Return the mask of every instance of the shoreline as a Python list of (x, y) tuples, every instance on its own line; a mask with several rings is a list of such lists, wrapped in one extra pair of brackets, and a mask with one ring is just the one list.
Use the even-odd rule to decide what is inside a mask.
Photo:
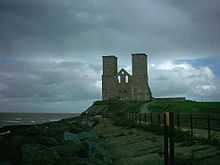
[[(0, 112), (0, 114), (4, 114), (11, 115), (11, 114), (15, 115), (14, 117), (8, 116), (10, 117), (5, 116), (5, 117), (0, 118), (0, 131), (1, 133), (1, 129), (5, 127), (9, 127), (11, 126), (13, 127), (21, 125), (34, 125), (47, 123), (52, 122), (56, 122), (65, 119), (76, 117), (81, 115), (81, 113), (22, 113), (24, 112), (20, 113), (8, 112), (10, 113), (4, 112)], [(63, 115), (65, 116), (62, 116), (61, 117), (60, 119), (59, 115)], [(25, 116), (20, 116), (20, 115), (24, 115)], [(39, 115), (40, 116), (35, 116), (35, 115)], [(45, 116), (45, 115), (49, 115), (50, 116)], [(68, 115), (66, 116), (64, 115)]]
[(65, 112), (59, 113), (61, 112), (0, 112), (1, 115), (1, 113), (8, 114), (6, 113), (11, 114), (81, 114), (82, 112), (77, 113)]
[(80, 114), (76, 115), (78, 116), (69, 117), (55, 120), (56, 121), (47, 121), (40, 123), (30, 124), (32, 123), (22, 124), (12, 124), (0, 126), (0, 137), (3, 129), (4, 131), (6, 127), (8, 129), (13, 128), (11, 129), (22, 127), (26, 127), (37, 126), (45, 124), (51, 124), (57, 122), (61, 122), (63, 120), (71, 120), (73, 119), (74, 121), (74, 118), (80, 117)]

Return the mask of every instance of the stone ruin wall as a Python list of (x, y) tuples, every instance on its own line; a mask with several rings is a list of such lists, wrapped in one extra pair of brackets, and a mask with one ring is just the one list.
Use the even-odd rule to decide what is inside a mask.
[(126, 70), (122, 69), (118, 72), (117, 63), (117, 57), (113, 56), (103, 56), (103, 65), (102, 86), (102, 96), (103, 100), (113, 100), (111, 99), (121, 100), (148, 101), (152, 98), (150, 89), (148, 83), (148, 72), (147, 55), (145, 54), (132, 54), (132, 75), (129, 74)]

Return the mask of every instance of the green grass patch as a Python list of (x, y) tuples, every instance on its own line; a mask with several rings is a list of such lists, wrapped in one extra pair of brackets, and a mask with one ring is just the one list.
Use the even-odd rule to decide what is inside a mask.
[(207, 113), (211, 112), (214, 113), (220, 113), (220, 102), (205, 102), (187, 101), (174, 102), (160, 101), (155, 101), (157, 100), (153, 101), (148, 105), (148, 109), (153, 112), (162, 112), (166, 111), (173, 112), (190, 112)]

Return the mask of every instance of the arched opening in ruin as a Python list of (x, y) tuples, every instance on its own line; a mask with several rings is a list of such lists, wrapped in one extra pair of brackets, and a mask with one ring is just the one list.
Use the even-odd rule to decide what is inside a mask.
[(128, 83), (129, 82), (129, 78), (127, 74), (125, 77), (125, 83)]
[(118, 83), (129, 83), (130, 75), (126, 70), (122, 69), (118, 72), (117, 77)]
[(118, 83), (121, 83), (121, 76), (120, 75), (116, 78), (118, 79)]

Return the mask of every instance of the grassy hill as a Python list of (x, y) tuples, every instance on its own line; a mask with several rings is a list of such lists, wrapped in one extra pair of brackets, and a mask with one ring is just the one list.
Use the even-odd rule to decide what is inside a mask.
[(180, 125), (189, 127), (190, 121), (190, 115), (193, 115), (193, 126), (196, 128), (207, 128), (207, 115), (209, 112), (210, 119), (215, 119), (211, 121), (211, 127), (215, 129), (219, 128), (220, 110), (220, 102), (205, 102), (185, 101), (181, 101), (170, 102), (158, 100), (155, 100), (150, 102), (144, 102), (130, 101), (126, 102), (118, 101), (96, 101), (87, 111), (92, 115), (96, 114), (101, 115), (108, 115), (119, 125), (129, 125), (128, 116), (128, 112), (136, 112), (142, 114), (142, 120), (144, 113), (151, 113), (152, 121), (158, 123), (158, 116), (159, 114), (162, 121), (163, 119), (162, 112), (175, 112), (175, 116), (174, 119), (177, 123), (178, 114), (180, 114), (179, 121)]
[[(175, 145), (175, 161), (177, 165), (190, 164), (215, 164), (220, 161), (219, 140), (216, 133), (212, 130), (212, 140), (208, 141), (206, 137), (200, 136), (198, 138), (197, 134), (200, 131), (198, 126), (203, 127), (207, 127), (207, 120), (195, 121), (193, 119), (193, 125), (195, 136), (191, 137), (190, 132), (187, 128), (190, 122), (189, 115), (197, 113), (202, 117), (207, 117), (207, 113), (218, 114), (213, 117), (220, 117), (220, 102), (206, 102), (184, 101), (169, 102), (160, 100), (155, 100), (151, 102), (139, 102), (131, 101), (127, 102), (115, 101), (97, 101), (86, 111), (94, 115), (109, 115), (107, 119), (103, 119), (96, 128), (97, 129), (97, 133), (107, 139), (109, 147), (107, 147), (112, 155), (114, 164), (122, 164), (127, 165), (132, 164), (163, 164), (163, 126), (154, 124), (158, 121), (158, 115), (161, 115), (161, 121), (162, 119), (162, 113), (168, 111), (176, 112), (175, 115), (181, 114), (181, 119), (180, 117), (181, 128), (184, 127), (184, 130), (175, 129), (174, 137)], [(141, 114), (146, 113), (153, 114), (153, 123), (147, 125), (139, 121), (139, 122), (128, 120), (128, 112), (136, 112)], [(219, 126), (219, 121), (212, 121), (211, 127)], [(207, 130), (203, 133), (207, 136)], [(139, 119), (140, 115), (137, 115)]]
[(174, 102), (160, 101), (155, 100), (150, 102), (140, 101), (129, 101), (123, 102), (125, 101), (96, 101), (87, 111), (87, 112), (94, 113), (103, 113), (107, 112), (115, 114), (115, 113), (118, 114), (128, 112), (168, 112), (166, 111), (173, 112), (186, 112), (207, 113), (220, 113), (220, 102), (206, 102), (186, 101), (172, 101)]
[(173, 102), (157, 101), (153, 101), (149, 104), (148, 108), (150, 111), (155, 112), (171, 111), (172, 112), (190, 112), (207, 113), (207, 112), (214, 113), (220, 113), (220, 102), (201, 102), (191, 101), (177, 102)]

